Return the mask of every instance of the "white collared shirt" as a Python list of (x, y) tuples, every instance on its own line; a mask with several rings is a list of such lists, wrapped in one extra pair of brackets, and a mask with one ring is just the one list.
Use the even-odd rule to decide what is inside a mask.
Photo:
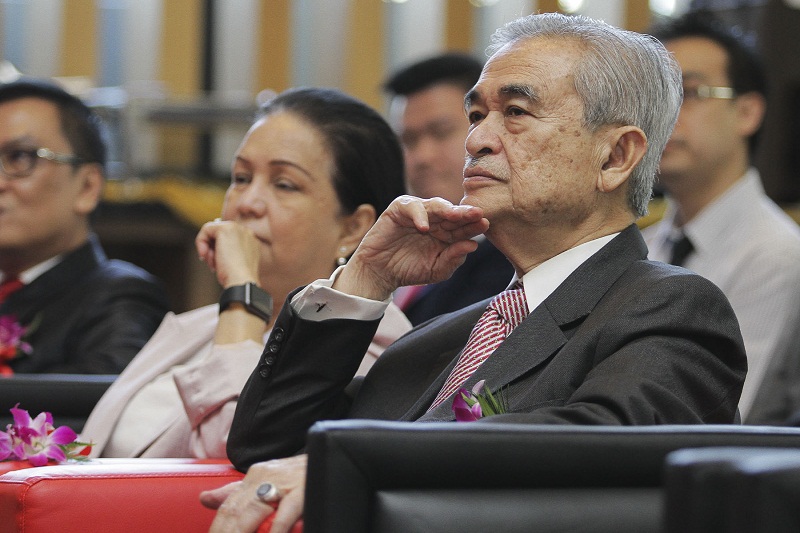
[[(63, 254), (51, 258), (36, 265), (20, 273), (19, 278), (25, 285), (29, 284), (37, 278), (58, 264), (64, 258)], [(0, 272), (0, 283), (6, 278), (5, 274)]]

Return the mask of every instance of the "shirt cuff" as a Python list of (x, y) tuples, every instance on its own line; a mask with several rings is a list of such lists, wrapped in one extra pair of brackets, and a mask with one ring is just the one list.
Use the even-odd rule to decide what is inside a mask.
[(346, 319), (370, 321), (380, 319), (391, 301), (391, 296), (383, 301), (373, 300), (343, 293), (332, 288), (334, 282), (344, 266), (336, 268), (330, 278), (316, 280), (297, 293), (291, 301), (291, 306), (301, 319), (312, 321), (319, 321), (331, 319)]

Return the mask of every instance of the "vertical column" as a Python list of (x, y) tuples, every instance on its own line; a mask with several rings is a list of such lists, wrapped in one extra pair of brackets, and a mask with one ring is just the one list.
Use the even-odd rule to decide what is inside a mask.
[(387, 56), (386, 65), (390, 72), (410, 62), (441, 52), (444, 48), (445, 18), (445, 4), (443, 0), (409, 0), (402, 3), (386, 3), (387, 12), (385, 33), (387, 37), (386, 52)]
[(261, 6), (261, 15), (258, 25), (258, 51), (256, 55), (256, 84), (253, 90), (258, 91), (269, 89), (280, 92), (290, 86), (290, 53), (292, 46), (291, 40), (290, 9), (291, 0), (260, 0)]
[(57, 76), (60, 72), (63, 0), (2, 0), (3, 50), (5, 58), (12, 62), (19, 70), (28, 75), (46, 77)]
[(344, 88), (348, 93), (361, 99), (378, 110), (382, 104), (382, 84), (384, 77), (385, 45), (383, 32), (385, 15), (385, 3), (372, 0), (351, 0), (350, 17), (350, 27), (355, 29), (347, 33), (346, 58), (346, 84)]
[(351, 0), (295, 0), (292, 5), (292, 85), (323, 86), (343, 88), (346, 82), (345, 72), (347, 35), (350, 30), (349, 17)]
[(27, 10), (27, 32), (26, 36), (27, 46), (27, 74), (39, 76), (56, 76), (60, 74), (59, 53), (61, 47), (63, 0), (29, 0), (26, 4)]
[(162, 24), (163, 17), (162, 0), (96, 0), (97, 33), (97, 60), (95, 84), (102, 89), (94, 92), (92, 103), (104, 105), (100, 110), (109, 126), (108, 138), (109, 148), (109, 177), (116, 178), (127, 176), (135, 169), (150, 169), (157, 166), (158, 153), (157, 136), (145, 117), (148, 100), (164, 98), (164, 88), (157, 81), (160, 71)]
[[(254, 91), (256, 76), (256, 60), (258, 44), (257, 34), (260, 20), (260, 4), (258, 0), (237, 0), (236, 2), (218, 1), (214, 3), (214, 40), (212, 49), (214, 98), (222, 102), (237, 105), (252, 105), (254, 101)], [(213, 140), (213, 150), (212, 169), (217, 173), (227, 176), (234, 153), (248, 127), (247, 125), (225, 124), (217, 128)]]
[(488, 2), (484, 5), (476, 8), (475, 26), (474, 31), (475, 36), (473, 52), (478, 59), (486, 59), (485, 51), (495, 30), (506, 23), (519, 17), (536, 12), (537, 6), (536, 0), (503, 0), (492, 4)]
[(583, 15), (593, 18), (603, 20), (609, 24), (619, 27), (624, 27), (626, 22), (626, 0), (584, 0), (583, 5), (578, 12)]
[(158, 79), (161, 53), (161, 42), (163, 19), (163, 0), (129, 0), (124, 19), (124, 30), (123, 43), (125, 54), (122, 70), (123, 82), (127, 84), (143, 81), (150, 81)]
[(113, 86), (122, 85), (124, 81), (123, 68), (127, 56), (125, 48), (125, 23), (128, 0), (97, 0), (97, 27), (99, 35), (98, 44), (98, 63), (96, 83), (100, 86)]
[(97, 17), (96, 3), (91, 0), (76, 1), (72, 0), (64, 3), (62, 26), (63, 30), (63, 38), (59, 58), (61, 75), (68, 76), (82, 77), (95, 83), (98, 64), (97, 57), (98, 44)]
[(24, 0), (0, 0), (0, 22), (2, 22), (2, 44), (0, 47), (3, 53), (3, 58), (13, 63), (19, 69), (23, 71), (27, 64), (25, 52), (26, 46), (25, 40), (26, 30), (26, 8)]

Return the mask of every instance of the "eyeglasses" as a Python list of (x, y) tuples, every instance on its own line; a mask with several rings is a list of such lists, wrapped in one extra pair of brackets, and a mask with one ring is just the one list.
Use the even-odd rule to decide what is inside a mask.
[(78, 156), (57, 153), (45, 147), (25, 149), (14, 147), (7, 147), (5, 148), (0, 148), (0, 165), (4, 174), (10, 178), (20, 178), (29, 176), (35, 169), (39, 159), (43, 159), (57, 163), (74, 165), (78, 165), (86, 161)]
[(732, 87), (717, 86), (697, 85), (699, 86), (687, 87), (683, 87), (683, 95), (684, 102), (693, 101), (697, 101), (709, 99), (721, 99), (730, 100), (736, 98), (736, 92)]

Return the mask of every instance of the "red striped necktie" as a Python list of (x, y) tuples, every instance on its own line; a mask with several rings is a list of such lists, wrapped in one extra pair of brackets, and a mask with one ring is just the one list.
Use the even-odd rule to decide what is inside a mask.
[(505, 291), (494, 297), (483, 314), (474, 327), (467, 342), (456, 364), (436, 398), (429, 409), (433, 410), (459, 389), (463, 384), (475, 371), (522, 321), (527, 314), (527, 305), (523, 286), (521, 282), (517, 282), (513, 288)]
[(15, 277), (10, 277), (12, 278), (7, 278), (0, 283), (0, 305), (6, 300), (8, 296), (15, 292), (24, 286), (24, 284), (19, 278)]

